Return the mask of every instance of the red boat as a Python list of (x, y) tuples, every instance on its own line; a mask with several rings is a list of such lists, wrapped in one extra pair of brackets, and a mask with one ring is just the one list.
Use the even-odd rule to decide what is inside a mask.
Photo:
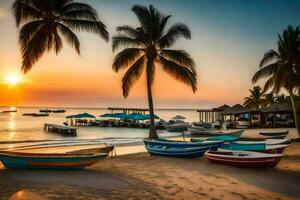
[(272, 168), (276, 166), (279, 162), (283, 156), (283, 154), (269, 154), (257, 152), (239, 151), (225, 150), (221, 150), (223, 151), (217, 150), (219, 151), (209, 151), (205, 153), (206, 158), (211, 162), (214, 163), (228, 165), (239, 167), (258, 168)]

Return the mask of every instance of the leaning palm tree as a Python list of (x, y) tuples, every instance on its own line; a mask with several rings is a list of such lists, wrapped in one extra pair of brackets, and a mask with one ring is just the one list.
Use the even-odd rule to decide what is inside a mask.
[(249, 89), (250, 93), (249, 97), (245, 97), (244, 100), (244, 106), (250, 109), (257, 109), (261, 107), (263, 105), (264, 99), (263, 100), (264, 93), (262, 92), (262, 88), (259, 86), (254, 86), (253, 89)]
[(277, 45), (278, 45), (277, 50), (271, 50), (266, 52), (260, 64), (260, 69), (253, 75), (252, 82), (254, 83), (263, 78), (268, 78), (264, 86), (264, 91), (271, 89), (277, 95), (282, 88), (286, 89), (290, 96), (291, 100), (292, 106), (294, 113), (295, 124), (300, 136), (300, 129), (299, 120), (297, 112), (297, 107), (295, 97), (296, 92), (299, 92), (300, 84), (300, 28), (296, 27), (288, 26), (287, 30), (284, 30), (282, 35), (278, 35), (279, 39)]
[(188, 53), (182, 50), (173, 50), (169, 48), (175, 44), (178, 39), (182, 37), (187, 39), (191, 39), (191, 33), (189, 29), (185, 24), (179, 23), (172, 25), (168, 30), (166, 27), (167, 23), (171, 16), (160, 14), (162, 13), (151, 5), (148, 8), (144, 6), (134, 5), (132, 10), (138, 19), (140, 25), (136, 28), (126, 25), (117, 27), (118, 34), (112, 38), (112, 47), (114, 51), (121, 47), (123, 49), (115, 56), (112, 68), (114, 71), (118, 72), (123, 69), (128, 69), (124, 75), (122, 81), (123, 97), (127, 97), (132, 86), (141, 76), (144, 70), (146, 71), (147, 92), (150, 115), (150, 123), (149, 138), (157, 138), (158, 136), (155, 129), (154, 118), (154, 111), (153, 106), (152, 91), (151, 87), (154, 80), (155, 70), (157, 66), (161, 66), (163, 70), (176, 79), (190, 86), (194, 92), (196, 91), (197, 79), (194, 61)]
[(15, 0), (12, 6), (12, 10), (16, 23), (16, 25), (19, 30), (19, 43), (21, 48), (22, 60), (22, 72), (27, 73), (43, 54), (47, 49), (49, 52), (53, 48), (57, 55), (63, 48), (63, 44), (61, 36), (65, 38), (67, 42), (75, 48), (76, 52), (80, 55), (80, 43), (78, 38), (73, 31), (81, 31), (94, 32), (107, 41), (109, 40), (109, 35), (104, 24), (100, 21), (96, 10), (87, 4), (75, 2), (71, 0)]

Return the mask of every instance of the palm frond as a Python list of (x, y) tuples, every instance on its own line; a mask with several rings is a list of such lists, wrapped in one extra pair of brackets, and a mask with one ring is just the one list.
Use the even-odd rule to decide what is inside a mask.
[(36, 33), (44, 24), (43, 20), (36, 20), (27, 23), (23, 25), (19, 31), (19, 44), (22, 46), (26, 45)]
[(73, 19), (84, 19), (88, 20), (99, 21), (99, 17), (97, 12), (94, 8), (87, 4), (81, 3), (69, 3), (60, 9), (59, 11), (61, 15), (62, 16), (66, 18)]
[(15, 19), (16, 25), (18, 28), (22, 22), (26, 22), (30, 20), (35, 20), (43, 18), (44, 14), (37, 9), (32, 5), (31, 6), (30, 1), (22, 0), (16, 0), (13, 4), (11, 9)]
[(160, 55), (168, 59), (169, 60), (176, 62), (179, 64), (188, 68), (194, 73), (196, 74), (195, 63), (193, 59), (191, 57), (187, 52), (183, 50), (178, 50), (164, 49), (160, 51)]
[(166, 48), (170, 47), (174, 45), (178, 39), (182, 37), (187, 39), (191, 39), (191, 32), (188, 26), (184, 24), (180, 23), (178, 23), (176, 24), (171, 26), (170, 28), (164, 36), (159, 40), (158, 44), (160, 48)]
[(62, 39), (61, 38), (57, 32), (54, 33), (54, 37), (53, 39), (54, 43), (53, 47), (57, 55), (59, 52), (60, 52), (63, 47)]
[(274, 84), (274, 77), (270, 77), (266, 82), (264, 85), (263, 91), (266, 92), (271, 89), (273, 88)]
[(92, 32), (97, 34), (101, 37), (107, 41), (109, 40), (109, 34), (106, 29), (106, 26), (100, 21), (85, 20), (79, 19), (62, 19), (62, 22), (60, 23), (63, 23), (70, 28), (76, 31), (81, 31)]
[(114, 71), (118, 72), (121, 69), (123, 69), (128, 67), (140, 56), (142, 52), (141, 49), (135, 48), (129, 48), (125, 49), (120, 52), (115, 56), (112, 67)]
[(279, 64), (279, 62), (275, 62), (277, 63), (273, 63), (266, 66), (260, 69), (256, 72), (252, 78), (252, 83), (255, 83), (260, 79), (268, 77), (274, 74), (278, 68)]
[(138, 37), (138, 31), (134, 28), (130, 26), (126, 25), (122, 25), (124, 26), (119, 26), (116, 28), (117, 32), (118, 32), (122, 35), (125, 35), (131, 38), (135, 38)]
[(135, 48), (141, 45), (134, 39), (125, 35), (119, 34), (117, 35), (112, 37), (112, 50), (115, 51), (121, 47), (126, 48)]
[(280, 59), (280, 55), (274, 50), (270, 49), (272, 50), (270, 50), (264, 54), (264, 56), (259, 65), (261, 67), (262, 67), (267, 64), (271, 61), (275, 59), (278, 60), (276, 59)]
[(122, 85), (123, 95), (125, 99), (127, 97), (129, 93), (131, 88), (135, 82), (139, 79), (142, 73), (144, 68), (145, 56), (141, 56), (140, 58), (135, 61), (125, 74), (122, 79)]
[(149, 26), (151, 25), (150, 20), (150, 16), (148, 10), (148, 8), (144, 6), (140, 5), (134, 5), (132, 8), (132, 10), (138, 19), (142, 28), (146, 30), (149, 30)]
[(195, 74), (189, 69), (174, 62), (170, 60), (165, 59), (165, 58), (160, 56), (159, 58), (159, 62), (162, 66), (165, 72), (166, 72), (177, 80), (178, 80), (190, 86), (192, 86), (191, 87), (194, 93), (197, 89), (197, 79), (196, 74)]
[(69, 44), (75, 48), (76, 52), (80, 55), (80, 43), (78, 38), (75, 34), (75, 33), (71, 32), (73, 31), (71, 30), (66, 26), (64, 24), (58, 23), (57, 28), (58, 26), (58, 29), (64, 37)]
[(40, 28), (31, 39), (30, 41), (25, 44), (27, 45), (21, 46), (22, 62), (22, 71), (25, 73), (29, 71), (32, 67), (35, 62), (40, 58), (47, 48), (48, 46), (48, 42), (47, 28), (48, 27), (44, 26)]

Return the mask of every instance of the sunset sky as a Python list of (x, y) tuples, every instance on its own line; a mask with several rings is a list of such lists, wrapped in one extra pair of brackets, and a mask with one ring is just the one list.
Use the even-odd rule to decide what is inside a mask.
[[(194, 94), (190, 88), (183, 84), (172, 79), (164, 72), (158, 69), (153, 89), (155, 106), (159, 108), (202, 108), (216, 106), (225, 103), (230, 104), (241, 103), (244, 97), (248, 95), (248, 89), (252, 87), (251, 80), (252, 75), (258, 68), (258, 64), (263, 55), (268, 49), (276, 47), (277, 35), (289, 25), (300, 25), (300, 1), (284, 0), (205, 0), (115, 0), (82, 0), (81, 2), (90, 3), (97, 11), (102, 21), (107, 25), (110, 36), (114, 35), (116, 26), (121, 25), (137, 26), (137, 20), (130, 8), (135, 4), (147, 5), (152, 4), (164, 13), (173, 15), (171, 23), (182, 22), (188, 25), (192, 32), (192, 40), (182, 40), (173, 48), (183, 49), (190, 53), (196, 62), (199, 82), (198, 91)], [(0, 0), (0, 106), (17, 106), (92, 107), (125, 106), (143, 107), (147, 106), (145, 84), (145, 78), (140, 79), (133, 88), (128, 98), (124, 100), (122, 96), (121, 85), (121, 80), (123, 73), (114, 73), (111, 68), (113, 57), (111, 42), (107, 43), (96, 35), (91, 33), (77, 33), (81, 43), (81, 56), (77, 55), (75, 51), (66, 42), (61, 52), (57, 57), (53, 52), (45, 53), (28, 74), (24, 75), (22, 83), (14, 85), (7, 83), (7, 77), (21, 74), (21, 58), (17, 41), (17, 30), (10, 9), (13, 0)]]

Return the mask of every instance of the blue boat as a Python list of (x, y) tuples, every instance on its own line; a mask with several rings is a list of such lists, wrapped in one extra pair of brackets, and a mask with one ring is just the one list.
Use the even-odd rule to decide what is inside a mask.
[(82, 169), (87, 166), (89, 166), (108, 156), (108, 152), (90, 153), (26, 153), (18, 152), (0, 151), (0, 160), (5, 167), (5, 168), (28, 169), (37, 169), (35, 168), (42, 169)]
[(155, 155), (173, 157), (201, 157), (207, 151), (211, 149), (211, 147), (210, 146), (194, 147), (189, 147), (185, 148), (179, 147), (181, 148), (175, 147), (169, 147), (161, 145), (152, 145), (150, 144), (145, 146), (150, 155)]
[(258, 133), (261, 135), (266, 136), (269, 138), (279, 138), (277, 139), (285, 138), (288, 134), (289, 131), (283, 131), (281, 132), (262, 132)]
[(220, 148), (228, 150), (235, 150), (252, 151), (265, 151), (266, 149), (266, 144), (262, 143), (258, 144), (243, 144), (229, 143), (225, 143), (227, 144), (223, 144)]
[(206, 139), (191, 139), (191, 142), (197, 142), (210, 141), (208, 140), (213, 141), (217, 141), (232, 142), (237, 141), (241, 138), (240, 137), (234, 136), (213, 136), (215, 137), (210, 137)]
[(149, 145), (159, 145), (168, 147), (181, 148), (195, 147), (199, 147), (208, 146), (214, 148), (220, 147), (224, 142), (222, 141), (210, 141), (194, 142), (178, 141), (174, 140), (158, 139), (145, 139), (143, 140), (146, 146)]

